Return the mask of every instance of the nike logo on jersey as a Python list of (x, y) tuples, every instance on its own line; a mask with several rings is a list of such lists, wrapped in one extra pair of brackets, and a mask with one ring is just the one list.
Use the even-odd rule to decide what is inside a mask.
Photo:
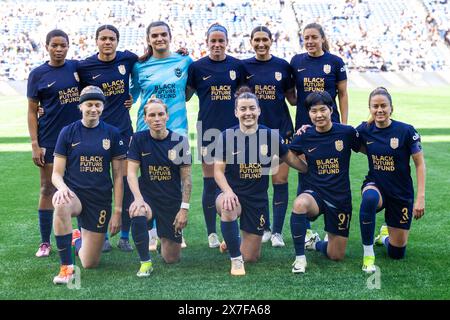
[(246, 76), (246, 78), (247, 80), (253, 77), (255, 75), (251, 74), (253, 75)]
[(47, 85), (48, 88), (52, 86), (57, 82), (55, 81)]
[(308, 149), (308, 153), (312, 153), (313, 151), (317, 149), (317, 147), (310, 149)]
[(299, 69), (296, 71), (301, 72), (305, 70), (307, 69), (305, 68), (301, 68), (303, 69)]
[(232, 152), (232, 155), (236, 155), (240, 153), (242, 151), (238, 151), (236, 152)]
[(151, 154), (150, 152), (148, 153), (143, 153), (142, 151), (141, 156), (143, 157), (147, 156)]
[(367, 143), (365, 144), (369, 145), (375, 142), (373, 141), (367, 141)]
[(93, 81), (94, 80), (100, 76), (101, 76), (101, 74), (97, 74), (99, 75), (92, 76)]
[(82, 142), (77, 142), (79, 143), (72, 143), (71, 146), (74, 147), (80, 144)]
[(208, 76), (204, 77), (201, 79), (205, 80), (209, 79), (212, 75), (210, 75)]

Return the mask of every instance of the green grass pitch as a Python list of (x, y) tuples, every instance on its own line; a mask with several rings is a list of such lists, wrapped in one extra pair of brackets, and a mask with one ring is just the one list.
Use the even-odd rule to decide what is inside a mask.
[[(0, 171), (2, 175), (0, 186), (0, 299), (157, 299), (178, 300), (201, 299), (293, 299), (449, 299), (450, 241), (449, 203), (450, 189), (450, 88), (392, 91), (395, 119), (413, 124), (422, 136), (427, 169), (426, 212), (423, 219), (413, 222), (406, 256), (402, 262), (388, 259), (384, 248), (375, 247), (380, 274), (379, 289), (371, 289), (366, 284), (370, 277), (361, 272), (362, 252), (358, 213), (360, 197), (359, 190), (367, 170), (367, 159), (361, 154), (352, 155), (351, 176), (354, 208), (346, 257), (343, 262), (333, 262), (314, 252), (307, 252), (308, 266), (306, 274), (298, 276), (290, 273), (294, 255), (289, 225), (290, 205), (283, 230), (286, 248), (272, 248), (269, 243), (263, 245), (262, 258), (257, 264), (246, 264), (247, 276), (233, 279), (229, 274), (230, 263), (227, 256), (207, 247), (206, 231), (201, 208), (202, 178), (200, 165), (193, 165), (193, 190), (188, 224), (185, 235), (188, 246), (182, 253), (182, 262), (176, 265), (165, 265), (159, 255), (153, 255), (155, 270), (151, 277), (142, 279), (136, 277), (139, 261), (136, 251), (124, 253), (115, 248), (112, 252), (104, 254), (98, 270), (81, 270), (81, 289), (73, 290), (52, 284), (52, 278), (58, 272), (59, 260), (55, 249), (47, 260), (33, 257), (39, 242), (37, 207), (39, 188), (39, 174), (32, 162), (26, 123), (26, 100), (22, 97), (0, 97)], [(368, 117), (367, 100), (369, 90), (350, 90), (350, 124), (357, 125)], [(195, 128), (197, 102), (196, 98), (188, 105), (191, 133)], [(291, 170), (289, 187), (291, 205), (296, 191), (296, 174)], [(319, 218), (312, 226), (323, 236), (323, 219)], [(377, 231), (384, 218), (380, 213), (377, 218)], [(118, 240), (116, 236), (112, 241), (114, 247)], [(137, 105), (132, 110), (135, 119)], [(273, 191), (269, 188), (269, 199)]]

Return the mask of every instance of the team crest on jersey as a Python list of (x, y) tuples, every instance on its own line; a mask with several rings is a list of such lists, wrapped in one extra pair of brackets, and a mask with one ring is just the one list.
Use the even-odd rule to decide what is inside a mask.
[(390, 145), (392, 149), (397, 149), (399, 145), (399, 139), (394, 137), (395, 138), (391, 138), (390, 141)]
[(79, 76), (77, 72), (74, 72), (73, 74), (76, 81), (79, 82), (80, 82)]
[(275, 72), (275, 78), (277, 81), (281, 81), (282, 79), (282, 73), (280, 72)]
[(102, 142), (103, 147), (105, 150), (109, 150), (110, 148), (110, 140), (108, 139), (103, 139)]
[(336, 140), (335, 142), (335, 146), (336, 150), (340, 152), (341, 151), (343, 150), (344, 145), (342, 140)]
[(230, 78), (231, 80), (235, 80), (236, 78), (236, 74), (235, 70), (230, 70), (229, 72)]
[(176, 154), (177, 156), (176, 150), (172, 149), (171, 148), (168, 152), (168, 156), (169, 160), (174, 161), (176, 158)]
[(178, 67), (174, 70), (176, 76), (179, 78), (181, 78), (182, 74), (182, 70)]
[(126, 69), (124, 65), (120, 65), (119, 64), (118, 69), (120, 73), (120, 74), (125, 75), (126, 73)]
[(325, 74), (329, 74), (331, 71), (331, 66), (329, 64), (325, 64), (323, 67), (323, 70)]
[(261, 155), (266, 156), (268, 153), (268, 145), (266, 144), (262, 144), (260, 147), (260, 149)]

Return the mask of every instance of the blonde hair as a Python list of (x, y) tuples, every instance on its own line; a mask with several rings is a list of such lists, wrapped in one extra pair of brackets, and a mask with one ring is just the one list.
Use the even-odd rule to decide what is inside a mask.
[(168, 114), (168, 108), (166, 104), (160, 99), (155, 96), (157, 95), (152, 95), (147, 102), (144, 107), (144, 117), (147, 113), (147, 111), (150, 105), (153, 104), (159, 104), (163, 106), (165, 110), (166, 114)]

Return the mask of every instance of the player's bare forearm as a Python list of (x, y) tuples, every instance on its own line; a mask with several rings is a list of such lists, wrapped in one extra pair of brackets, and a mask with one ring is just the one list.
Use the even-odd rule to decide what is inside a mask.
[(139, 188), (138, 178), (137, 174), (140, 166), (140, 162), (135, 161), (127, 160), (127, 182), (135, 200), (142, 200), (143, 202), (143, 198)]
[(113, 159), (112, 161), (113, 181), (114, 187), (113, 185), (114, 193), (114, 213), (116, 214), (120, 214), (122, 209), (123, 191), (124, 193), (123, 186), (123, 167), (124, 167), (123, 163), (124, 159), (122, 158), (120, 159)]
[(302, 173), (306, 173), (308, 169), (308, 167), (306, 163), (303, 159), (301, 159), (291, 151), (289, 150), (282, 158), (282, 160), (288, 164), (290, 166), (296, 169)]
[(182, 187), (182, 202), (187, 203), (189, 203), (192, 191), (192, 176), (191, 172), (192, 170), (191, 165), (185, 165), (180, 168), (180, 172)]

